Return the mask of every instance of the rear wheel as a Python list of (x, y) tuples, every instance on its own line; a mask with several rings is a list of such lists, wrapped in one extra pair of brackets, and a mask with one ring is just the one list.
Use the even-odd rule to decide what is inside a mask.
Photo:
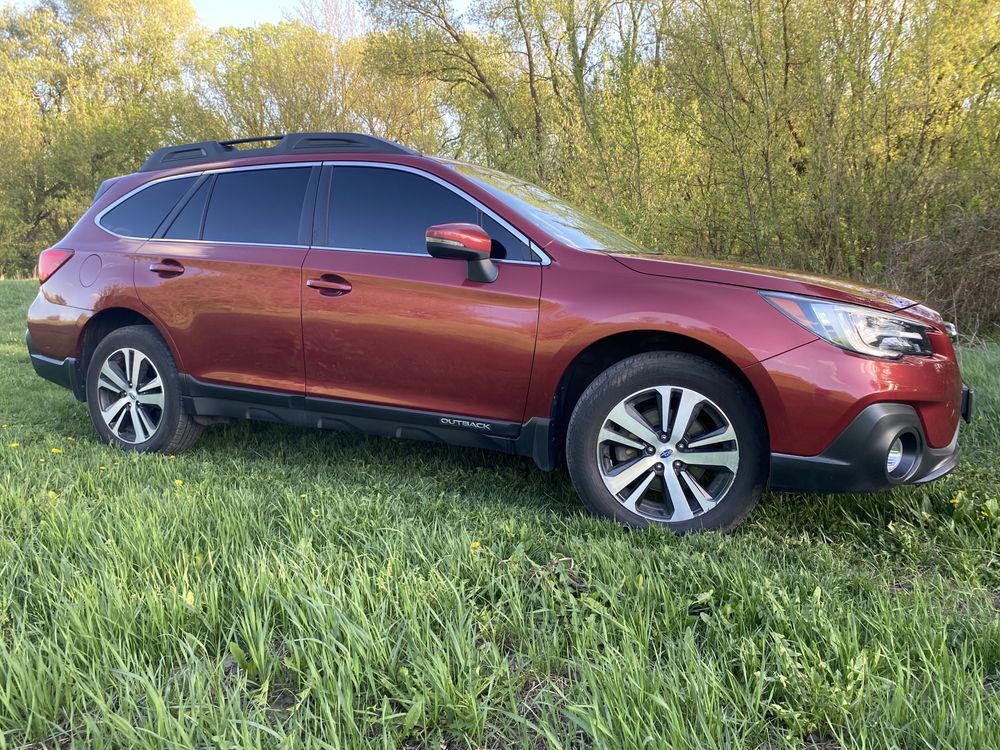
[(155, 329), (150, 326), (129, 326), (112, 331), (96, 346), (89, 363), (86, 383), (88, 410), (101, 440), (128, 450), (148, 452), (178, 453), (188, 448), (196, 441), (203, 428), (183, 412), (179, 379), (172, 355)]
[(580, 397), (570, 420), (567, 439), (567, 463), (575, 486), (590, 511), (639, 527), (655, 523), (677, 531), (730, 530), (755, 507), (767, 478), (768, 452), (764, 421), (755, 400), (742, 383), (721, 367), (699, 357), (679, 353), (657, 352), (637, 355), (616, 364), (597, 377)]

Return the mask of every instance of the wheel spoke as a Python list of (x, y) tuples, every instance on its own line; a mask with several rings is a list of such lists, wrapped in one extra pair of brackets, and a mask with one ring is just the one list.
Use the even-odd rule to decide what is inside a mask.
[(164, 395), (161, 391), (160, 393), (145, 393), (147, 394), (140, 393), (137, 397), (137, 403), (145, 405), (156, 406), (162, 409), (164, 405)]
[(120, 433), (122, 424), (126, 415), (131, 411), (127, 408), (122, 408), (118, 413), (117, 417), (108, 423), (109, 428), (115, 436), (121, 437)]
[(684, 437), (693, 419), (697, 407), (704, 401), (703, 397), (693, 391), (686, 389), (681, 389), (681, 395), (669, 435), (669, 442), (677, 444)]
[(646, 475), (633, 491), (623, 503), (624, 507), (631, 512), (636, 512), (637, 504), (649, 486), (657, 475), (655, 471), (649, 470)]
[[(100, 373), (103, 378), (111, 384), (106, 387), (110, 390), (116, 390), (119, 392), (128, 392), (129, 386), (125, 379), (114, 369), (109, 358), (102, 366)], [(99, 385), (101, 385), (101, 381), (99, 378)]]
[(693, 514), (676, 473), (668, 467), (664, 474), (664, 484), (671, 501), (673, 508), (673, 512), (670, 518), (670, 522), (681, 522), (693, 519)]
[(129, 402), (128, 396), (123, 396), (112, 403), (101, 411), (102, 415), (106, 423), (110, 426), (115, 417), (118, 416), (120, 411), (126, 407)]
[(731, 425), (726, 424), (724, 428), (720, 428), (688, 442), (686, 447), (689, 449), (700, 448), (706, 446), (732, 441), (736, 439), (736, 435)]
[(669, 421), (670, 417), (670, 406), (673, 393), (675, 389), (671, 387), (665, 387), (661, 386), (656, 388), (660, 410), (660, 420), (661, 424), (658, 429), (663, 434), (669, 435), (670, 429)]
[(134, 410), (142, 424), (147, 437), (151, 435), (155, 430), (155, 425), (142, 405), (137, 403), (133, 407)]
[(691, 492), (699, 506), (705, 511), (709, 510), (715, 507), (716, 503), (711, 494), (706, 491), (696, 479), (686, 470), (682, 469), (679, 473), (682, 480)]
[(608, 420), (631, 433), (641, 440), (650, 445), (656, 445), (659, 441), (657, 432), (630, 406), (625, 401), (617, 405), (608, 416)]
[(617, 467), (607, 474), (605, 479), (606, 485), (613, 495), (617, 495), (630, 484), (648, 471), (652, 471), (658, 460), (657, 456), (642, 456), (626, 464)]
[(133, 350), (129, 349), (122, 349), (123, 365), (125, 380), (129, 387), (131, 387), (133, 368)]
[(138, 389), (143, 364), (147, 362), (147, 359), (143, 353), (137, 350), (130, 350), (132, 358), (130, 377), (130, 384), (133, 389)]
[(144, 442), (147, 438), (145, 427), (141, 418), (138, 413), (138, 405), (132, 404), (129, 409), (130, 418), (132, 423), (135, 436), (135, 442), (139, 443)]
[(155, 389), (162, 389), (162, 384), (158, 375), (155, 375), (151, 380), (137, 389), (137, 393), (143, 393)]
[(629, 437), (625, 435), (614, 431), (605, 426), (601, 431), (599, 438), (599, 442), (614, 442), (640, 450), (644, 450), (647, 444)]
[(730, 451), (685, 452), (679, 454), (684, 462), (691, 465), (698, 466), (723, 467), (735, 473), (738, 464), (739, 456), (738, 451), (732, 450)]

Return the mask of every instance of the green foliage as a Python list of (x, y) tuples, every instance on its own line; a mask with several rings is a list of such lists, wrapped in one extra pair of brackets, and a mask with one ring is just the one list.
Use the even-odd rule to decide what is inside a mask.
[(396, 52), (391, 65), (445, 85), (442, 104), (454, 117), (458, 153), (540, 182), (664, 253), (732, 257), (886, 283), (925, 297), (967, 327), (1000, 322), (1000, 307), (978, 280), (1000, 275), (1000, 249), (991, 214), (1000, 197), (1000, 101), (996, 84), (1000, 66), (1000, 6), (978, 0), (850, 3), (791, 0), (676, 2), (665, 0), (509, 0), (480, 0), (465, 19), (441, 0), (368, 0), (378, 28), (396, 42), (405, 38), (409, 53)]
[[(57, 240), (84, 211), (102, 179), (134, 170), (149, 151), (167, 140), (187, 134), (178, 117), (188, 95), (183, 91), (177, 53), (188, 33), (194, 15), (187, 1), (121, 0), (117, 2), (48, 2), (20, 11), (7, 5), (0, 18), (0, 135), (0, 247), (0, 275), (29, 271), (40, 248)], [(31, 264), (23, 265), (30, 246)]]
[(662, 253), (726, 257), (840, 275), (902, 289), (925, 299), (968, 330), (1000, 323), (1000, 300), (987, 281), (1000, 275), (1000, 241), (996, 232), (1000, 186), (1000, 3), (977, 0), (873, 0), (861, 4), (816, 0), (473, 0), (463, 16), (446, 0), (365, 0), (366, 19), (359, 23), (352, 0), (310, 0), (301, 4), (299, 19), (252, 28), (224, 28), (212, 34), (197, 26), (188, 0), (48, 0), (20, 9), (7, 7), (0, 21), (0, 149), (0, 275), (27, 272), (39, 248), (58, 239), (86, 206), (101, 179), (134, 169), (152, 149), (168, 142), (266, 134), (298, 130), (359, 130), (399, 140), (422, 151), (483, 162), (542, 184)]
[(962, 430), (963, 461), (955, 472), (937, 483), (870, 496), (766, 496), (737, 534), (678, 538), (655, 530), (641, 534), (584, 515), (564, 472), (541, 473), (526, 459), (432, 445), (249, 423), (210, 427), (194, 451), (175, 457), (123, 453), (98, 444), (83, 405), (33, 374), (24, 349), (22, 320), (36, 283), (0, 281), (0, 613), (0, 746), (63, 747), (391, 748), (406, 747), (548, 748), (801, 748), (805, 747), (993, 749), (1000, 720), (1000, 400), (1000, 346), (963, 349), (963, 373), (979, 394), (980, 419)]

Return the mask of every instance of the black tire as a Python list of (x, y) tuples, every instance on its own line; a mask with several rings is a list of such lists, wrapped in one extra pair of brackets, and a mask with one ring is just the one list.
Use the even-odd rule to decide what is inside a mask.
[[(191, 447), (204, 429), (183, 411), (180, 381), (175, 362), (167, 346), (154, 327), (146, 325), (133, 325), (114, 330), (97, 344), (88, 364), (86, 380), (87, 405), (92, 421), (101, 441), (131, 451), (177, 454)], [(161, 384), (163, 406), (152, 411), (160, 417), (154, 431), (145, 440), (132, 431), (133, 442), (117, 436), (101, 415), (101, 396), (98, 384), (102, 369), (109, 356), (123, 349), (130, 349), (139, 352), (147, 358), (159, 376)], [(105, 388), (104, 400), (111, 398)]]
[[(739, 524), (757, 504), (767, 479), (770, 459), (765, 421), (756, 399), (738, 379), (721, 367), (705, 359), (685, 353), (652, 352), (637, 355), (620, 361), (600, 374), (583, 393), (576, 404), (569, 423), (566, 444), (567, 465), (574, 485), (588, 510), (597, 515), (611, 518), (633, 527), (643, 528), (651, 524), (661, 525), (679, 533), (714, 530), (729, 531)], [(727, 476), (728, 489), (720, 493), (718, 504), (708, 510), (699, 509), (689, 521), (658, 520), (628, 509), (606, 486), (599, 463), (599, 437), (610, 411), (634, 393), (661, 386), (692, 389), (703, 395), (721, 410), (735, 432), (738, 443), (738, 461), (736, 471)], [(671, 471), (668, 453), (658, 472)]]

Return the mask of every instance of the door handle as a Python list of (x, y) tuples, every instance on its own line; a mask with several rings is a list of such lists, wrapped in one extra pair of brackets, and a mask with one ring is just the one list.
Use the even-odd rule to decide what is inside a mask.
[(321, 294), (325, 296), (341, 296), (350, 292), (353, 288), (350, 282), (340, 276), (333, 274), (324, 274), (319, 278), (311, 278), (306, 281), (306, 286), (316, 290)]
[(149, 264), (149, 271), (166, 278), (179, 276), (185, 272), (184, 266), (178, 261), (170, 259), (166, 259), (161, 262), (153, 263)]

